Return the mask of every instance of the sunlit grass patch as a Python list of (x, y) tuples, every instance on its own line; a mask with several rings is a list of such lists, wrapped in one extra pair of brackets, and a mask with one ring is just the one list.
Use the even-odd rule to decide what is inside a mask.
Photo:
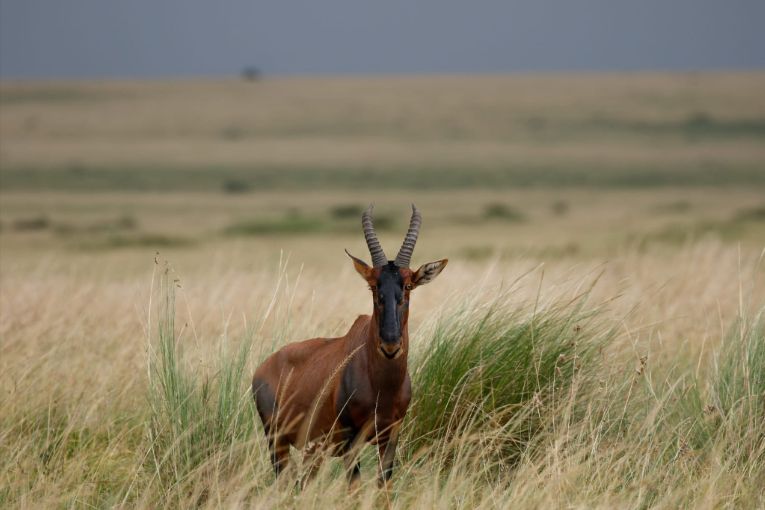
[(87, 238), (81, 238), (72, 245), (81, 250), (103, 250), (137, 248), (146, 248), (154, 250), (165, 248), (175, 248), (186, 247), (194, 245), (196, 241), (191, 238), (173, 235), (138, 232), (130, 234), (123, 234), (117, 233), (91, 237)]
[(230, 236), (259, 235), (298, 234), (317, 233), (315, 232), (325, 231), (328, 227), (327, 223), (319, 219), (305, 216), (299, 213), (288, 214), (281, 218), (248, 220), (238, 221), (231, 224), (224, 229), (224, 233)]
[(692, 210), (693, 205), (687, 200), (676, 200), (664, 203), (657, 204), (651, 208), (651, 211), (658, 214), (680, 214), (687, 213)]
[(677, 246), (690, 244), (706, 237), (714, 237), (727, 241), (731, 241), (757, 235), (761, 231), (765, 235), (765, 220), (765, 209), (755, 208), (741, 209), (728, 219), (709, 219), (681, 222), (673, 222), (645, 233), (634, 233), (627, 236), (628, 242), (635, 242), (643, 248), (654, 243)]
[[(308, 214), (299, 210), (289, 210), (280, 216), (235, 221), (224, 228), (223, 234), (229, 236), (299, 235), (333, 232), (346, 233), (354, 232), (358, 230), (359, 215), (351, 215), (347, 212), (352, 208), (355, 213), (356, 206), (337, 206), (330, 209), (328, 214)], [(379, 231), (389, 230), (395, 226), (395, 222), (391, 216), (380, 212), (375, 217), (375, 228)]]

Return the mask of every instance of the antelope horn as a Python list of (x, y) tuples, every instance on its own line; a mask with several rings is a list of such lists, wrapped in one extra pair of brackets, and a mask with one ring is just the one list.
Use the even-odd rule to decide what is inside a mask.
[(413, 251), (418, 237), (422, 219), (420, 213), (414, 204), (412, 204), (412, 214), (408, 231), (401, 247), (396, 257), (395, 262), (396, 265), (401, 268), (407, 268), (409, 267)]
[(375, 267), (382, 266), (387, 264), (387, 258), (383, 250), (375, 232), (372, 217), (373, 204), (371, 204), (362, 215), (362, 225), (366, 241), (372, 260), (372, 266)]

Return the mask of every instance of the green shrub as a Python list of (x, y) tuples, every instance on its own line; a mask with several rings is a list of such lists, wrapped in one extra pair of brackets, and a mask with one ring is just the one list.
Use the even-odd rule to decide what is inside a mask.
[(613, 335), (613, 331), (598, 320), (597, 310), (585, 310), (585, 295), (569, 302), (537, 310), (526, 307), (515, 309), (509, 304), (509, 294), (501, 293), (490, 301), (481, 303), (470, 302), (455, 310), (445, 311), (429, 339), (417, 340), (427, 348), (414, 358), (413, 384), (415, 395), (407, 429), (410, 453), (426, 445), (447, 440), (452, 437), (492, 429), (502, 428), (502, 438), (494, 446), (506, 461), (515, 459), (522, 454), (526, 444), (542, 428), (541, 411), (554, 405), (557, 396), (565, 395), (567, 390), (584, 371), (592, 374), (599, 363), (594, 355)]
[(232, 194), (246, 193), (252, 190), (252, 186), (249, 182), (242, 180), (233, 178), (224, 180), (222, 188), (225, 193)]
[(562, 217), (568, 213), (570, 209), (570, 204), (566, 200), (558, 199), (551, 203), (550, 208), (553, 215)]
[(734, 217), (732, 221), (740, 221), (761, 222), (765, 222), (765, 205), (761, 206), (743, 209), (737, 212)]
[(340, 219), (359, 219), (364, 211), (364, 207), (359, 204), (341, 204), (334, 206), (330, 209), (330, 213), (333, 218)]
[(526, 219), (525, 215), (519, 211), (505, 204), (499, 203), (490, 203), (485, 206), (483, 215), (485, 219), (495, 219), (512, 222), (520, 222)]
[(34, 231), (45, 230), (50, 227), (50, 222), (48, 218), (44, 216), (38, 216), (40, 217), (20, 218), (14, 221), (13, 226), (14, 230), (19, 231)]

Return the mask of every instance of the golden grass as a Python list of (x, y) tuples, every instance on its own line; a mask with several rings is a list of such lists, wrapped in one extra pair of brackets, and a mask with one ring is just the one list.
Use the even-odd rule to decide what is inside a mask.
[[(727, 349), (742, 354), (765, 301), (763, 254), (765, 202), (760, 188), (731, 187), (574, 187), (510, 189), (261, 191), (245, 193), (154, 191), (63, 192), (29, 187), (0, 191), (0, 507), (50, 507), (461, 508), (678, 508), (761, 507), (765, 470), (761, 423), (749, 423), (760, 395), (724, 409), (719, 387)], [(759, 168), (765, 159), (758, 124), (765, 116), (762, 73), (730, 74), (302, 79), (226, 82), (0, 83), (0, 169), (50, 166), (54, 172), (78, 165), (120, 169), (124, 165), (158, 165), (165, 173), (184, 165), (294, 165), (308, 168), (466, 164), (470, 168), (532, 163), (569, 167), (599, 163), (698, 168), (710, 162)], [(216, 447), (185, 473), (166, 471), (174, 446), (157, 442), (149, 360), (156, 351), (160, 278), (166, 271), (176, 294), (175, 332), (183, 351), (179, 371), (215, 389), (227, 367), (220, 357), (250, 343), (246, 374), (271, 350), (291, 340), (344, 333), (356, 316), (369, 311), (368, 292), (341, 250), (367, 255), (356, 217), (338, 216), (337, 207), (362, 207), (374, 200), (377, 214), (393, 224), (379, 235), (389, 253), (402, 241), (409, 202), (416, 202), (425, 218), (414, 264), (447, 257), (451, 263), (437, 281), (416, 291), (412, 302), (413, 370), (419, 367), (442, 320), (462, 309), (472, 318), (490, 306), (544, 314), (586, 292), (588, 308), (599, 307), (598, 320), (617, 333), (556, 399), (454, 419), (459, 433), (412, 452), (404, 441), (392, 493), (379, 493), (374, 480), (374, 454), (366, 451), (361, 491), (350, 496), (337, 462), (329, 462), (303, 491), (273, 481), (261, 430)], [(512, 420), (531, 412), (542, 429), (508, 460), (495, 452), (513, 437)], [(688, 139), (685, 124), (701, 113), (712, 119), (714, 133)], [(234, 235), (230, 227), (268, 221), (269, 229)], [(294, 218), (316, 220), (312, 231), (290, 232)], [(246, 380), (241, 381), (242, 412), (251, 412)]]
[[(760, 163), (765, 155), (761, 142), (765, 105), (760, 92), (765, 86), (763, 73), (692, 74), (566, 75), (457, 77), (268, 79), (255, 83), (233, 81), (56, 83), (37, 84), (8, 82), (0, 84), (0, 135), (3, 139), (0, 163), (7, 166), (45, 166), (94, 165), (98, 166), (261, 165), (324, 167), (468, 165), (472, 167), (527, 164), (566, 164), (576, 166), (610, 163), (623, 165), (668, 164), (697, 164), (710, 161), (743, 164)], [(702, 144), (687, 143), (686, 122), (709, 121), (714, 134)], [(733, 122), (757, 122), (756, 136), (731, 137), (725, 134)]]
[[(204, 507), (256, 505), (369, 507), (381, 498), (368, 471), (361, 493), (349, 498), (335, 464), (330, 463), (315, 482), (300, 494), (271, 483), (267, 457), (260, 435), (255, 435), (235, 453), (242, 465), (232, 467), (217, 456), (201, 466), (181, 486), (197, 488), (188, 494), (162, 486), (147, 467), (145, 459), (147, 331), (150, 319), (148, 309), (153, 261), (148, 260), (136, 275), (123, 276), (119, 260), (69, 256), (66, 260), (39, 256), (25, 273), (3, 271), (0, 304), (2, 308), (2, 400), (3, 502), (24, 507), (94, 504), (153, 507), (159, 504), (185, 507), (201, 500)], [(710, 240), (672, 252), (625, 252), (605, 263), (522, 259), (493, 264), (453, 262), (437, 284), (419, 290), (412, 307), (416, 351), (435, 314), (468, 292), (490, 299), (497, 288), (525, 273), (510, 299), (519, 305), (568, 299), (600, 275), (590, 300), (608, 303), (608, 314), (621, 333), (612, 345), (603, 380), (615, 385), (634, 378), (642, 356), (647, 356), (647, 382), (673, 376), (673, 366), (707, 374), (713, 353), (743, 300), (747, 310), (763, 305), (762, 270), (756, 251), (743, 251)], [(457, 464), (441, 467), (412, 459), (399, 468), (393, 507), (600, 506), (641, 507), (641, 483), (657, 483), (662, 494), (651, 506), (719, 506), (735, 494), (744, 507), (759, 501), (742, 472), (727, 465), (706, 464), (700, 472), (675, 473), (665, 481), (648, 478), (629, 482), (608, 476), (625, 459), (645, 454), (637, 438), (625, 438), (603, 450), (597, 463), (583, 458), (589, 443), (581, 436), (573, 446), (565, 437), (582, 433), (559, 429), (550, 439), (547, 457), (525, 459), (512, 471), (488, 481), (473, 441), (438, 446), (459, 453)], [(366, 291), (348, 264), (339, 254), (334, 264), (279, 269), (278, 264), (250, 265), (245, 249), (215, 261), (197, 260), (194, 268), (171, 274), (179, 277), (177, 328), (190, 371), (202, 379), (214, 376), (217, 352), (223, 346), (232, 351), (247, 330), (254, 337), (248, 372), (274, 346), (293, 339), (341, 333), (358, 313), (367, 312)], [(480, 442), (488, 447), (499, 430), (486, 430)], [(591, 480), (584, 487), (576, 480)]]

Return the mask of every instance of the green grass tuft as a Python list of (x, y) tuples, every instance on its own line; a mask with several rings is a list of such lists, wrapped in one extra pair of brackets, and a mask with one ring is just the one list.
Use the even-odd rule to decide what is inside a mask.
[(479, 305), (470, 302), (455, 310), (445, 311), (430, 339), (418, 341), (428, 346), (427, 350), (415, 357), (413, 379), (415, 398), (409, 420), (408, 432), (410, 452), (448, 439), (456, 434), (466, 434), (497, 427), (504, 428), (504, 439), (496, 446), (506, 461), (519, 458), (530, 439), (543, 427), (538, 413), (543, 412), (579, 378), (583, 369), (590, 374), (598, 365), (595, 354), (613, 335), (613, 330), (599, 322), (596, 310), (585, 310), (586, 294), (570, 302), (538, 310), (526, 307), (514, 308), (509, 302), (510, 293), (501, 293), (492, 299)]
[(161, 279), (161, 299), (158, 326), (158, 336), (152, 345), (149, 357), (149, 382), (148, 397), (150, 409), (149, 438), (149, 469), (158, 475), (161, 486), (166, 489), (172, 488), (195, 470), (218, 457), (223, 458), (223, 464), (234, 468), (241, 459), (241, 450), (254, 434), (256, 419), (247, 383), (248, 375), (245, 371), (251, 345), (246, 339), (235, 353), (229, 354), (222, 348), (216, 369), (211, 375), (197, 372), (183, 356), (182, 344), (176, 333), (174, 284), (166, 270)]

